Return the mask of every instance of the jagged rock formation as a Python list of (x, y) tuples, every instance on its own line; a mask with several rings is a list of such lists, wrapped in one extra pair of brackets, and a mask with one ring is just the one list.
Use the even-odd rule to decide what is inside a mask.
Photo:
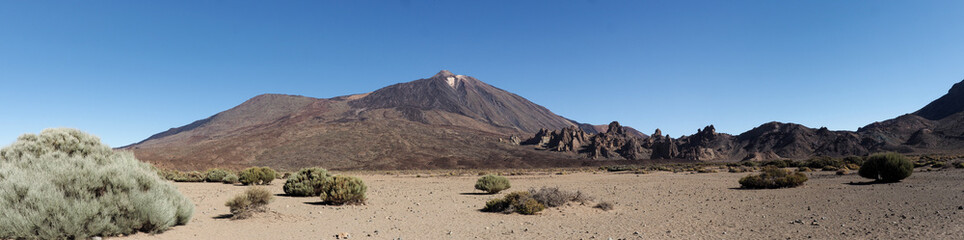
[(591, 159), (628, 159), (632, 160), (647, 159), (649, 156), (649, 151), (642, 147), (640, 139), (637, 134), (627, 131), (627, 128), (622, 126), (617, 122), (613, 122), (608, 125), (606, 132), (595, 134), (587, 133), (583, 129), (575, 127), (569, 127), (555, 131), (550, 131), (546, 129), (542, 129), (532, 137), (522, 142), (522, 145), (532, 145), (539, 149), (557, 152), (565, 152), (579, 155)]

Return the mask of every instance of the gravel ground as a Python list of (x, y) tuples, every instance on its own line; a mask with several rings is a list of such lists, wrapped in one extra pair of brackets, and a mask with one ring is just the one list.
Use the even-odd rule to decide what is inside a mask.
[[(352, 239), (685, 239), (961, 239), (964, 235), (964, 170), (948, 169), (929, 172), (916, 172), (903, 182), (888, 184), (862, 184), (867, 181), (854, 174), (839, 176), (831, 172), (808, 172), (810, 180), (800, 187), (791, 189), (753, 190), (739, 189), (738, 179), (748, 173), (705, 173), (701, 174), (660, 172), (640, 175), (628, 173), (579, 173), (564, 175), (542, 175), (510, 176), (514, 191), (547, 186), (587, 193), (598, 201), (608, 201), (615, 204), (615, 210), (606, 211), (579, 204), (548, 209), (534, 216), (479, 212), (485, 201), (506, 194), (483, 195), (473, 189), (477, 176), (445, 177), (428, 177), (377, 175), (360, 176), (369, 186), (369, 204), (357, 206), (330, 206), (318, 204), (318, 198), (300, 198), (279, 196), (269, 205), (270, 211), (245, 220), (229, 220), (224, 202), (247, 187), (210, 183), (175, 183), (197, 206), (193, 220), (187, 225), (175, 227), (166, 232), (153, 235), (143, 233), (125, 237), (132, 239), (336, 239), (336, 235), (347, 233)], [(276, 180), (268, 189), (281, 195), (283, 180)]]

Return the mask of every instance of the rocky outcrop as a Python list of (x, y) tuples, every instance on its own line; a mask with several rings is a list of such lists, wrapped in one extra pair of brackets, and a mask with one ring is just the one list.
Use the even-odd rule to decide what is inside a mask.
[(636, 135), (626, 131), (618, 122), (612, 122), (609, 126), (606, 132), (595, 134), (587, 133), (582, 129), (575, 127), (569, 127), (554, 131), (550, 131), (546, 129), (542, 129), (532, 137), (522, 142), (522, 145), (532, 145), (539, 149), (560, 152), (565, 152), (580, 155), (590, 159), (629, 159), (636, 160), (649, 158), (649, 151), (641, 145), (643, 143)]

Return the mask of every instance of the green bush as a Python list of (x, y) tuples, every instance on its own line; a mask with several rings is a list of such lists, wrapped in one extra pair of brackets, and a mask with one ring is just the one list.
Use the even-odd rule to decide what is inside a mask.
[(222, 182), (223, 178), (227, 176), (228, 172), (224, 170), (220, 169), (209, 169), (205, 174), (205, 181), (210, 182)]
[(277, 173), (273, 169), (266, 167), (253, 167), (243, 170), (239, 175), (239, 182), (245, 185), (267, 185), (271, 183), (277, 177)]
[(228, 173), (222, 180), (222, 183), (229, 184), (234, 184), (239, 183), (239, 178), (236, 174), (232, 173)]
[(761, 189), (784, 188), (795, 187), (801, 185), (808, 180), (807, 176), (800, 172), (794, 172), (792, 173), (788, 170), (772, 167), (768, 167), (763, 169), (761, 174), (755, 175), (749, 175), (740, 179), (739, 182), (743, 188), (752, 189)]
[(863, 177), (877, 180), (883, 182), (897, 182), (912, 175), (914, 165), (910, 160), (901, 154), (893, 153), (884, 153), (870, 156), (859, 169), (858, 174)]
[(296, 173), (288, 177), (283, 187), (285, 193), (290, 196), (318, 196), (322, 187), (326, 184), (331, 181), (331, 176), (326, 169), (320, 168), (303, 168)]
[(273, 200), (273, 195), (267, 189), (260, 187), (251, 187), (244, 192), (235, 196), (224, 204), (229, 208), (233, 219), (245, 219), (257, 212), (264, 212), (266, 209), (266, 205)]
[(132, 153), (116, 151), (101, 143), (98, 138), (74, 129), (46, 129), (38, 135), (30, 134), (21, 135), (12, 145), (0, 149), (0, 239), (84, 239), (94, 236), (128, 235), (140, 231), (152, 233), (164, 231), (172, 226), (186, 224), (193, 214), (193, 203), (185, 197), (170, 183), (162, 179), (149, 164), (137, 160)]
[(363, 204), (366, 199), (366, 194), (367, 188), (363, 181), (359, 178), (350, 176), (334, 176), (328, 183), (323, 186), (319, 192), (319, 194), (323, 202), (336, 205), (349, 204)]
[(490, 174), (479, 178), (475, 184), (475, 188), (479, 190), (485, 191), (491, 194), (494, 194), (511, 187), (510, 183), (508, 179), (504, 177)]
[(489, 212), (500, 212), (509, 213), (516, 212), (521, 214), (530, 215), (534, 214), (545, 209), (545, 205), (533, 198), (529, 192), (525, 191), (520, 191), (507, 194), (504, 198), (499, 199), (499, 198), (488, 201), (482, 211)]
[(964, 168), (964, 162), (956, 162), (958, 163), (954, 164), (955, 168)]

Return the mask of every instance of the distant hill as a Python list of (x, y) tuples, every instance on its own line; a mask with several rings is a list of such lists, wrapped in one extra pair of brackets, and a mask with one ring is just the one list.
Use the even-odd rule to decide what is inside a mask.
[(328, 99), (276, 94), (259, 95), (235, 107), (189, 124), (156, 134), (140, 142), (121, 148), (133, 151), (138, 158), (166, 168), (191, 169), (226, 167), (268, 166), (286, 169), (314, 166), (339, 169), (507, 168), (577, 166), (628, 161), (636, 163), (672, 160), (699, 161), (730, 161), (784, 159), (801, 159), (817, 156), (865, 155), (877, 152), (892, 151), (907, 153), (961, 153), (964, 148), (964, 81), (953, 86), (949, 92), (916, 112), (885, 121), (872, 123), (855, 131), (834, 131), (789, 123), (771, 122), (737, 135), (718, 133), (712, 125), (698, 130), (695, 134), (678, 138), (664, 136), (658, 129), (650, 136), (615, 122), (608, 125), (589, 125), (564, 118), (520, 96), (492, 86), (469, 76), (453, 74), (444, 70), (431, 77), (393, 85), (368, 93), (342, 96)]
[[(947, 94), (929, 104), (916, 112), (885, 121), (872, 123), (855, 131), (831, 131), (826, 128), (817, 129), (791, 123), (770, 122), (735, 136), (716, 132), (712, 125), (700, 130), (695, 134), (678, 138), (663, 136), (659, 129), (650, 137), (620, 135), (617, 139), (639, 138), (633, 141), (627, 140), (610, 142), (608, 149), (614, 149), (607, 159), (682, 159), (702, 161), (731, 161), (748, 160), (803, 159), (815, 156), (834, 156), (867, 155), (872, 153), (893, 151), (904, 153), (929, 154), (936, 153), (959, 154), (964, 152), (964, 81), (954, 85)], [(589, 134), (569, 129), (536, 133), (532, 138), (523, 140), (523, 144), (535, 145), (539, 149), (547, 151), (566, 152), (588, 158), (598, 159), (602, 155), (596, 154), (598, 147), (592, 144), (586, 144), (587, 139), (606, 139), (613, 138), (599, 134)], [(617, 150), (633, 149), (621, 152)]]
[(139, 159), (167, 167), (186, 169), (198, 169), (210, 167), (238, 167), (262, 165), (292, 169), (305, 166), (321, 166), (336, 169), (484, 168), (551, 166), (555, 160), (578, 158), (571, 155), (537, 151), (530, 148), (500, 143), (498, 139), (513, 135), (525, 135), (544, 129), (586, 126), (560, 116), (517, 95), (487, 84), (472, 77), (442, 71), (432, 77), (393, 85), (372, 92), (327, 99), (275, 94), (259, 95), (235, 107), (202, 120), (156, 134), (140, 142), (121, 148), (133, 151)]

